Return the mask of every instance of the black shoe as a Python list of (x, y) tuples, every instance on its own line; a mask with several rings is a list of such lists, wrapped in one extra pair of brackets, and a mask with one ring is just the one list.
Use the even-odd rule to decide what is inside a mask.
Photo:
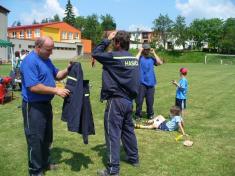
[(140, 167), (140, 166), (139, 162), (131, 162), (127, 160), (124, 161), (126, 162), (134, 167)]
[(140, 167), (140, 166), (139, 162), (135, 163), (129, 163), (134, 167)]
[(97, 173), (98, 176), (119, 176), (118, 172), (117, 174), (110, 174), (106, 171), (108, 170), (106, 169), (102, 170), (98, 170)]
[(56, 170), (60, 167), (59, 166), (58, 164), (49, 164), (45, 169), (45, 171), (51, 171), (49, 170), (53, 171), (51, 170)]

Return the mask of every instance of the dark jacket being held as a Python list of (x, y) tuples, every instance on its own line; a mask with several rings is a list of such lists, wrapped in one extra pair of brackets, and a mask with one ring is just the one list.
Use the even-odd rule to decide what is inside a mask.
[(65, 98), (64, 101), (62, 111), (62, 120), (66, 122), (68, 126), (68, 130), (73, 132), (77, 132), (83, 135), (83, 140), (85, 144), (88, 144), (88, 135), (95, 134), (95, 132), (93, 118), (90, 101), (89, 96), (90, 95), (89, 88), (89, 81), (87, 80), (83, 80), (83, 73), (82, 68), (80, 63), (73, 63), (71, 68), (69, 71), (67, 79), (66, 86), (65, 87), (70, 90), (70, 95)]

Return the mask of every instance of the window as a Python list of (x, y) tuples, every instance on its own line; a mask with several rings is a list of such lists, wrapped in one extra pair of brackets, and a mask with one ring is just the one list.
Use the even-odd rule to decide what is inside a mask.
[(40, 37), (40, 29), (35, 29), (34, 33), (34, 37)]
[(27, 37), (28, 39), (32, 38), (32, 31), (33, 30), (29, 29), (27, 31)]
[(20, 39), (23, 39), (24, 37), (24, 31), (20, 31)]
[(78, 33), (75, 33), (74, 35), (74, 39), (79, 39)]
[(144, 39), (147, 39), (148, 37), (148, 33), (144, 33), (142, 34)]
[(12, 38), (16, 38), (17, 36), (17, 32), (12, 32)]
[(33, 45), (28, 45), (28, 48), (33, 49), (31, 48), (35, 48), (35, 46)]
[(62, 32), (62, 39), (67, 39), (67, 33), (66, 32)]
[(73, 33), (69, 32), (68, 37), (68, 39), (72, 40), (73, 38)]

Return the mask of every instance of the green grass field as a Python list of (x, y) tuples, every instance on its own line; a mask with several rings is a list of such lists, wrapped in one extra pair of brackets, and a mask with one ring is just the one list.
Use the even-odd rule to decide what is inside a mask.
[[(154, 110), (158, 114), (162, 114), (167, 117), (170, 106), (174, 104), (175, 88), (170, 82), (173, 79), (179, 79), (178, 71), (180, 67), (184, 66), (189, 69), (188, 78), (189, 83), (188, 106), (185, 118), (185, 128), (194, 144), (191, 148), (184, 147), (182, 142), (176, 142), (175, 139), (177, 132), (165, 132), (137, 129), (136, 132), (138, 142), (140, 161), (140, 168), (135, 168), (124, 162), (125, 154), (123, 150), (121, 152), (121, 170), (120, 174), (123, 176), (228, 176), (235, 176), (235, 96), (235, 65), (219, 65), (189, 64), (172, 63), (160, 66), (156, 69), (158, 80), (158, 85), (156, 89)], [(61, 121), (61, 115), (62, 99), (56, 96), (53, 101), (54, 119), (54, 140), (52, 152), (53, 160), (59, 164), (60, 168), (56, 171), (51, 171), (46, 173), (47, 176), (95, 176), (97, 169), (104, 168), (105, 162), (105, 152), (103, 122), (103, 115), (105, 103), (99, 103), (99, 96), (101, 85), (101, 65), (97, 64), (95, 68), (91, 68), (90, 62), (82, 60), (82, 64), (85, 78), (91, 80), (91, 99), (96, 131), (96, 135), (89, 137), (89, 144), (84, 146), (82, 138), (79, 134), (68, 132), (66, 124)], [(27, 176), (27, 162), (26, 143), (23, 128), (21, 109), (17, 108), (21, 103), (20, 92), (14, 92), (15, 98), (13, 101), (0, 106), (0, 176)], [(0, 65), (0, 75), (7, 75), (10, 69), (7, 65)], [(65, 61), (58, 61), (54, 63), (60, 68), (64, 68), (67, 65)]]

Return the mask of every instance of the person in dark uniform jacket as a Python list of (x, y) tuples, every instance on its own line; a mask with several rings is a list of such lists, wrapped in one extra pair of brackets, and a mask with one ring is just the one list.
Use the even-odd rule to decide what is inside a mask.
[[(126, 153), (127, 157), (127, 161), (134, 166), (138, 166), (139, 162), (138, 152), (137, 141), (134, 131), (134, 125), (132, 119), (132, 111), (133, 107), (132, 102), (136, 97), (138, 92), (139, 82), (139, 75), (138, 60), (134, 57), (128, 52), (129, 48), (130, 37), (128, 32), (122, 31), (114, 31), (109, 34), (108, 38), (103, 40), (99, 45), (97, 45), (93, 51), (92, 56), (95, 59), (103, 65), (102, 83), (101, 98), (103, 100), (107, 100), (107, 103), (104, 115), (104, 122), (105, 136), (108, 159), (107, 167), (103, 170), (100, 170), (96, 173), (100, 176), (119, 175), (120, 163), (120, 140), (122, 141), (123, 147)], [(107, 48), (112, 42), (113, 51), (105, 52)]]
[(54, 43), (52, 39), (48, 37), (40, 37), (35, 42), (35, 50), (29, 53), (24, 59), (21, 64), (20, 70), (22, 78), (22, 95), (23, 99), (22, 104), (22, 110), (24, 121), (24, 129), (27, 143), (28, 153), (29, 176), (42, 176), (44, 171), (50, 169), (55, 169), (55, 165), (50, 163), (50, 144), (52, 143), (53, 139), (52, 118), (53, 120), (51, 101), (55, 94), (61, 97), (65, 97), (70, 94), (68, 89), (60, 88), (55, 87), (55, 80), (61, 80), (67, 76), (70, 63), (66, 69), (60, 71), (54, 66), (49, 57), (52, 53), (54, 47)]

